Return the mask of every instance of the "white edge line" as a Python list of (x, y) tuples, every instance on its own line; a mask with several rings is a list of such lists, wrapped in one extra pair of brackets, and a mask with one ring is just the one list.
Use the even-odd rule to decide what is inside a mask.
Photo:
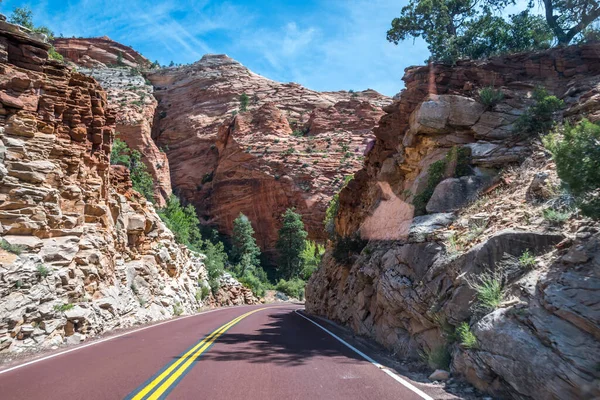
[(79, 350), (118, 338), (124, 336), (132, 334), (152, 328), (162, 325), (177, 321), (209, 313), (236, 308), (248, 306), (250, 305), (238, 305), (240, 306), (226, 307), (210, 310), (195, 314), (172, 319), (130, 331), (106, 338), (97, 340), (87, 344), (82, 345), (57, 353), (53, 354), (37, 359), (32, 360), (0, 371), (0, 375), (36, 363)]
[(321, 329), (365, 359), (384, 372), (398, 382), (417, 394), (421, 397), (426, 400), (435, 400), (430, 396), (428, 395), (418, 388), (402, 378), (398, 375), (377, 362), (372, 358), (359, 350), (342, 339), (324, 327), (307, 317), (298, 312), (300, 310), (295, 310), (296, 314), (307, 320)]

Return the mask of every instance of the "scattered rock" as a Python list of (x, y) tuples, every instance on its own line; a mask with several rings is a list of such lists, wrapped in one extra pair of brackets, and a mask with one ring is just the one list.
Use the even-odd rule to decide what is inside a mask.
[(432, 381), (445, 381), (449, 379), (451, 374), (447, 371), (439, 369), (436, 369), (429, 377), (428, 379)]

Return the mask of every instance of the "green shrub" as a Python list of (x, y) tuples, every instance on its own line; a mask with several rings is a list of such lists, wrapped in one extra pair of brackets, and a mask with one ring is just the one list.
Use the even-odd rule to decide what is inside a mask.
[(276, 290), (281, 292), (285, 294), (290, 297), (302, 300), (304, 299), (304, 295), (305, 283), (302, 279), (298, 278), (294, 278), (286, 281), (282, 278), (277, 284), (275, 288)]
[(55, 60), (63, 62), (64, 61), (64, 57), (59, 53), (58, 53), (54, 47), (55, 46), (51, 46), (49, 50), (48, 49), (48, 54), (49, 58)]
[(209, 296), (210, 292), (211, 292), (210, 287), (206, 286), (202, 283), (200, 283), (200, 287), (197, 289), (195, 297), (197, 301), (200, 301), (205, 299)]
[(306, 241), (306, 245), (304, 250), (301, 255), (303, 267), (300, 276), (303, 280), (307, 281), (314, 272), (318, 269), (321, 259), (321, 258), (325, 251), (325, 247), (315, 242), (311, 241)]
[(550, 208), (542, 210), (542, 214), (545, 220), (549, 222), (554, 225), (561, 225), (569, 219), (572, 213), (557, 210)]
[(247, 111), (247, 109), (249, 102), (249, 97), (246, 93), (242, 93), (242, 96), (241, 94), (239, 99), (240, 103), (240, 111), (243, 112)]
[(58, 305), (58, 304), (53, 307), (55, 311), (62, 312), (70, 310), (74, 308), (74, 304), (67, 303), (69, 304), (62, 304)]
[[(470, 159), (470, 149), (466, 147), (453, 146), (448, 152), (444, 158), (432, 163), (429, 167), (428, 171), (427, 184), (424, 190), (420, 193), (414, 196), (412, 201), (415, 208), (415, 215), (421, 215), (426, 213), (426, 206), (433, 194), (436, 187), (441, 181), (447, 177), (457, 177), (466, 176), (471, 174)], [(450, 167), (451, 171), (447, 171)]]
[(451, 360), (451, 356), (449, 351), (446, 345), (441, 345), (430, 350), (426, 349), (421, 353), (421, 357), (424, 362), (432, 369), (442, 369), (446, 370), (449, 368)]
[(130, 178), (132, 182), (133, 189), (143, 195), (148, 201), (153, 201), (153, 197), (154, 183), (152, 177), (147, 171), (147, 167), (141, 160), (142, 156), (140, 152), (136, 150), (131, 150), (126, 143), (118, 138), (115, 138), (111, 151), (111, 155), (110, 159), (112, 165), (122, 165), (127, 167), (130, 171)]
[(242, 276), (238, 278), (238, 281), (251, 290), (258, 297), (264, 297), (266, 289), (268, 289), (270, 286), (267, 279), (266, 274), (261, 267), (256, 267), (252, 270), (246, 270)]
[(546, 148), (551, 152), (557, 168), (557, 174), (576, 199), (577, 204), (584, 215), (600, 220), (600, 194), (598, 190), (600, 186), (600, 126), (585, 119), (575, 125), (566, 125), (543, 138), (543, 142)]
[(173, 306), (173, 313), (175, 316), (179, 316), (183, 314), (184, 310), (180, 302), (176, 302)]
[(201, 234), (199, 228), (200, 221), (198, 220), (195, 209), (190, 203), (183, 208), (180, 201), (175, 195), (171, 195), (165, 207), (158, 210), (158, 214), (166, 225), (173, 233), (177, 242), (186, 245), (194, 250), (199, 251), (202, 247)]
[(499, 103), (504, 99), (504, 95), (501, 90), (496, 90), (491, 86), (482, 88), (479, 92), (480, 101), (487, 109), (491, 110)]
[(519, 262), (520, 266), (526, 269), (532, 269), (534, 268), (536, 264), (536, 260), (534, 255), (527, 249), (519, 258)]
[(16, 255), (20, 255), (23, 251), (23, 247), (19, 245), (15, 245), (11, 244), (3, 238), (0, 242), (0, 248), (1, 248), (6, 251)]
[(468, 283), (476, 292), (477, 301), (479, 308), (486, 312), (492, 311), (498, 308), (503, 302), (505, 294), (503, 286), (503, 280), (501, 275), (497, 273), (482, 273), (473, 281)]
[(563, 107), (564, 102), (555, 96), (549, 95), (546, 89), (538, 87), (534, 90), (533, 94), (534, 104), (528, 108), (526, 112), (518, 118), (515, 124), (515, 131), (526, 136), (530, 136), (546, 134), (552, 129), (555, 123), (554, 118), (554, 114)]
[(40, 277), (44, 278), (50, 275), (52, 270), (46, 267), (42, 264), (38, 264), (36, 268), (37, 272)]
[(413, 198), (413, 204), (415, 208), (415, 215), (421, 215), (426, 213), (426, 206), (433, 194), (436, 186), (443, 180), (446, 167), (446, 159), (442, 159), (433, 163), (429, 166), (427, 184), (426, 188), (420, 193)]
[(477, 347), (477, 339), (475, 335), (471, 331), (468, 323), (463, 321), (456, 329), (456, 334), (458, 337), (462, 346), (469, 349)]

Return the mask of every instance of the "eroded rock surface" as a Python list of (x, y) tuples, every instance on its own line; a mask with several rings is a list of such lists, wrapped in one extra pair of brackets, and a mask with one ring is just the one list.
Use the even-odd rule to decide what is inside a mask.
[[(347, 324), (359, 334), (374, 338), (402, 357), (419, 357), (419, 353), (447, 350), (452, 354), (451, 373), (498, 397), (546, 399), (594, 398), (600, 395), (600, 375), (598, 371), (600, 296), (600, 225), (591, 221), (573, 220), (559, 230), (542, 217), (543, 203), (551, 198), (550, 188), (558, 184), (554, 164), (545, 152), (514, 129), (514, 122), (530, 103), (532, 88), (541, 84), (565, 101), (563, 116), (596, 118), (600, 105), (593, 102), (600, 86), (600, 45), (566, 47), (533, 54), (521, 54), (479, 62), (460, 62), (454, 67), (438, 65), (408, 69), (404, 78), (407, 88), (387, 111), (374, 132), (377, 139), (362, 169), (340, 194), (340, 209), (336, 221), (336, 231), (341, 238), (354, 238), (355, 233), (369, 244), (353, 249), (341, 240), (324, 255), (324, 262), (307, 284), (307, 311)], [(505, 293), (496, 309), (482, 307), (473, 284), (486, 275), (503, 282)], [(493, 84), (504, 93), (504, 100), (491, 108), (480, 104), (477, 93), (480, 88)], [(478, 344), (468, 349), (455, 340), (455, 328), (466, 321)], [(536, 260), (527, 267), (521, 259), (526, 252)], [(499, 169), (524, 162), (519, 168), (500, 174)], [(438, 174), (432, 188), (430, 174)], [(418, 197), (430, 189), (430, 197)]]
[[(130, 148), (139, 151), (145, 164), (155, 183), (153, 200), (157, 207), (163, 207), (172, 192), (169, 163), (166, 154), (158, 148), (152, 139), (151, 134), (156, 112), (157, 102), (153, 95), (153, 87), (142, 75), (142, 71), (151, 66), (150, 62), (134, 50), (106, 38), (61, 38), (54, 41), (54, 45), (63, 56), (77, 67), (78, 72), (94, 78), (107, 93), (108, 104), (115, 110), (116, 128), (117, 137), (127, 143)], [(123, 65), (116, 65), (120, 53)]]
[(117, 118), (105, 92), (95, 80), (47, 57), (49, 45), (9, 24), (0, 21), (0, 232), (3, 245), (0, 251), (0, 351), (19, 351), (79, 342), (92, 335), (116, 328), (193, 312), (205, 304), (234, 304), (256, 302), (249, 290), (224, 280), (220, 298), (199, 299), (200, 285), (206, 285), (206, 272), (201, 255), (194, 255), (186, 248), (175, 243), (173, 235), (160, 220), (152, 205), (132, 190), (128, 170), (119, 166), (110, 166), (109, 157)]

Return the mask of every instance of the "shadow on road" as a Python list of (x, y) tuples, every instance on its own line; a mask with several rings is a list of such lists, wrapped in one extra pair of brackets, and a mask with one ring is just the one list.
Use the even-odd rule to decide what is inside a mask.
[(296, 366), (304, 364), (308, 359), (315, 357), (337, 357), (341, 363), (359, 363), (367, 362), (350, 350), (345, 347), (320, 329), (293, 312), (269, 314), (269, 323), (261, 325), (258, 330), (249, 329), (253, 333), (236, 333), (228, 332), (218, 338), (214, 346), (195, 361), (207, 360), (216, 361), (244, 361), (254, 363), (273, 363), (285, 366)]

